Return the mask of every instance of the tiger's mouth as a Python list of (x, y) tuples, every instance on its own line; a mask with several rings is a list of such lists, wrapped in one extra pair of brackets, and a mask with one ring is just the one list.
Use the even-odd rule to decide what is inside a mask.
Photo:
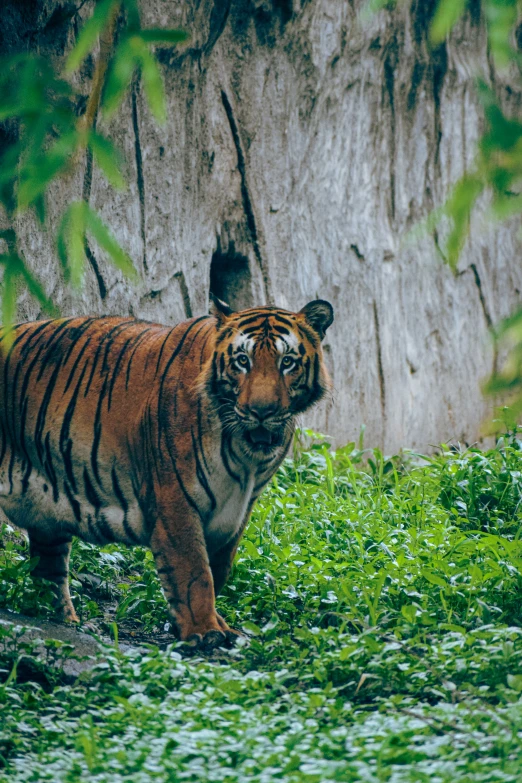
[(253, 429), (247, 430), (244, 433), (244, 437), (250, 447), (255, 450), (258, 451), (268, 452), (281, 445), (283, 440), (283, 434), (282, 430), (278, 431), (273, 431), (268, 429), (262, 425), (260, 425)]

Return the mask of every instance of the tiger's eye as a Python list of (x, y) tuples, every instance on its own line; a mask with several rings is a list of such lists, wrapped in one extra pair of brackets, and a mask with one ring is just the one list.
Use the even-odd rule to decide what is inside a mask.
[(292, 357), (288, 356), (284, 356), (281, 362), (281, 365), (282, 369), (289, 369), (295, 365), (295, 361)]
[(246, 354), (240, 354), (236, 357), (236, 361), (239, 366), (245, 368), (249, 367), (250, 362)]

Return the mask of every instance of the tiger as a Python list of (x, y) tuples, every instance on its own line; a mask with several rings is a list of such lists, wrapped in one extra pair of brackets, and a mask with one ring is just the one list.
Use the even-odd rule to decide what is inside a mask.
[(297, 313), (267, 305), (237, 311), (215, 298), (210, 313), (169, 327), (129, 317), (70, 317), (22, 323), (0, 333), (5, 346), (0, 352), (0, 507), (12, 523), (28, 532), (30, 558), (36, 559), (33, 575), (51, 582), (58, 617), (64, 622), (79, 622), (69, 591), (69, 561), (73, 536), (102, 547), (112, 542), (150, 547), (177, 638), (207, 650), (234, 641), (239, 634), (216, 611), (216, 597), (225, 583), (254, 504), (288, 452), (298, 415), (317, 403), (332, 387), (320, 345), (334, 317), (330, 303), (315, 299)]

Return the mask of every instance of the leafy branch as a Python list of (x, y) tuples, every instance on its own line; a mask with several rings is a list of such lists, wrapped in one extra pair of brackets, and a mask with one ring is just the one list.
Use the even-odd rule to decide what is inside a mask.
[[(18, 285), (23, 284), (49, 314), (56, 315), (56, 309), (45, 293), (34, 272), (29, 269), (20, 249), (15, 226), (17, 217), (30, 210), (34, 211), (43, 230), (48, 224), (46, 204), (50, 187), (59, 180), (69, 177), (87, 151), (113, 188), (126, 188), (121, 156), (111, 140), (96, 128), (98, 114), (107, 119), (119, 109), (135, 74), (139, 74), (151, 112), (159, 124), (166, 120), (165, 98), (161, 73), (151, 49), (155, 44), (174, 45), (187, 41), (187, 33), (176, 29), (142, 28), (137, 0), (96, 0), (95, 5), (61, 71), (43, 57), (33, 54), (17, 54), (0, 61), (0, 121), (10, 131), (0, 158), (0, 213), (10, 227), (0, 233), (5, 249), (0, 258), (3, 270), (2, 291), (2, 316), (4, 327), (8, 328), (14, 323)], [(66, 282), (77, 288), (83, 284), (87, 234), (91, 235), (117, 268), (132, 279), (138, 277), (132, 261), (96, 212), (82, 199), (68, 205), (55, 235), (57, 253)], [(83, 97), (72, 89), (71, 78), (100, 42), (89, 96), (83, 114), (77, 115)]]

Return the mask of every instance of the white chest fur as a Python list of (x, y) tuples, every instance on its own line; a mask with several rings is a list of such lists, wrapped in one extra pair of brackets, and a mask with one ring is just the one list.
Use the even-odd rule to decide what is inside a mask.
[(242, 488), (239, 483), (232, 481), (229, 476), (223, 478), (215, 493), (216, 501), (216, 508), (212, 517), (206, 528), (206, 537), (212, 544), (212, 548), (222, 546), (237, 533), (243, 521), (251, 499), (255, 483), (255, 475), (251, 474), (246, 485)]

